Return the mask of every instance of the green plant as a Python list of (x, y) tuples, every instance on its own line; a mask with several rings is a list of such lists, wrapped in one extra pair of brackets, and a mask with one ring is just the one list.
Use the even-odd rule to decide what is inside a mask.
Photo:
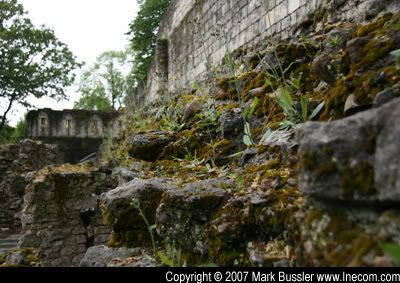
[(286, 119), (285, 120), (281, 122), (281, 126), (284, 127), (292, 127), (296, 124), (297, 124), (298, 119), (297, 115), (297, 111), (291, 95), (291, 89), (286, 85), (280, 87), (280, 94), (276, 99), (277, 104), (281, 107), (286, 117)]
[(155, 241), (153, 231), (155, 230), (156, 226), (154, 225), (150, 225), (140, 206), (140, 202), (138, 199), (134, 198), (131, 201), (131, 205), (138, 210), (139, 214), (142, 218), (148, 230), (149, 234), (151, 238), (152, 245), (153, 251), (153, 255), (155, 261), (157, 258), (157, 253)]
[(317, 49), (321, 49), (321, 43), (318, 42), (312, 38), (308, 36), (303, 34), (302, 36), (301, 34), (301, 39), (306, 43), (312, 46), (313, 48)]
[(187, 153), (185, 155), (184, 160), (191, 161), (198, 160), (197, 157), (197, 150), (194, 151), (194, 153), (190, 152), (187, 148), (185, 149)]
[(313, 111), (308, 117), (308, 112), (309, 102), (308, 98), (306, 95), (302, 95), (301, 98), (301, 102), (302, 114), (303, 122), (305, 122), (314, 118), (319, 114), (325, 105), (325, 102), (321, 102)]
[(270, 128), (266, 128), (264, 133), (260, 140), (260, 144), (264, 144), (265, 141), (269, 138), (272, 133), (272, 130)]
[(188, 165), (184, 166), (189, 169), (193, 169), (197, 168), (205, 163), (205, 159), (202, 159), (200, 160), (196, 158), (197, 159), (191, 160), (191, 161)]
[(339, 36), (332, 36), (334, 37), (330, 37), (328, 40), (328, 42), (330, 45), (335, 47), (336, 46), (339, 44), (340, 38)]
[(218, 125), (218, 120), (221, 114), (217, 111), (213, 105), (209, 107), (202, 113), (202, 119), (199, 124), (200, 127), (203, 128), (210, 127), (214, 127)]
[(244, 108), (242, 112), (242, 114), (244, 121), (245, 125), (244, 128), (244, 132), (243, 141), (246, 146), (253, 146), (255, 143), (252, 136), (251, 128), (249, 122), (250, 119), (256, 109), (257, 105), (258, 105), (259, 101), (257, 97), (254, 97), (254, 98), (250, 107), (248, 108)]
[(207, 94), (204, 88), (200, 86), (199, 82), (197, 81), (196, 80), (193, 84), (193, 88), (196, 90), (198, 90), (201, 94), (202, 96), (207, 97)]
[[(280, 86), (280, 92), (276, 99), (277, 104), (281, 107), (286, 117), (281, 123), (281, 128), (290, 128), (294, 127), (297, 123), (303, 123), (313, 118), (320, 113), (325, 104), (325, 102), (320, 103), (313, 111), (310, 116), (308, 115), (309, 105), (309, 100), (307, 96), (301, 93), (301, 74), (299, 74), (299, 77), (291, 79)], [(296, 103), (292, 96), (293, 93), (300, 96), (300, 113), (296, 107)]]
[(171, 131), (175, 132), (179, 131), (183, 129), (185, 125), (185, 123), (179, 123), (177, 118), (175, 116), (169, 117), (167, 115), (163, 115), (161, 119), (161, 130), (167, 131)]
[(236, 189), (237, 191), (241, 191), (243, 187), (244, 183), (244, 177), (241, 175), (240, 175), (236, 177)]
[(126, 126), (129, 132), (138, 132), (145, 131), (154, 130), (158, 129), (158, 124), (153, 117), (146, 116), (143, 111), (136, 111), (135, 113), (127, 117), (126, 118)]
[(400, 264), (400, 245), (398, 244), (387, 243), (383, 244), (383, 249), (385, 253), (389, 255), (394, 259), (397, 264)]
[(24, 118), (18, 121), (18, 122), (15, 128), (14, 128), (10, 126), (6, 123), (3, 129), (0, 133), (0, 144), (14, 144), (19, 142), (20, 140), (24, 138), (25, 134), (26, 126), (26, 113), (24, 117)]
[(173, 245), (166, 245), (165, 252), (164, 251), (160, 251), (159, 250), (158, 255), (161, 260), (163, 264), (169, 267), (184, 267), (188, 266), (186, 261), (182, 256), (182, 251), (181, 247), (177, 248), (176, 249), (175, 244), (171, 244)]
[(250, 125), (246, 120), (244, 127), (244, 132), (243, 141), (245, 145), (249, 147), (254, 145), (255, 143), (253, 139)]

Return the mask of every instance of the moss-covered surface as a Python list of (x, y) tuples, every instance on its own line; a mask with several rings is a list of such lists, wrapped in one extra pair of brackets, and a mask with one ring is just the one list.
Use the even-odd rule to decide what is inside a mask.
[[(141, 162), (141, 178), (172, 178), (180, 190), (185, 184), (220, 177), (235, 181), (235, 188), (221, 184), (221, 188), (230, 192), (230, 198), (227, 204), (219, 208), (210, 221), (204, 224), (204, 238), (208, 243), (208, 255), (199, 256), (184, 250), (183, 254), (189, 264), (212, 262), (222, 265), (251, 265), (248, 243), (253, 242), (264, 249), (265, 265), (272, 265), (275, 260), (287, 259), (298, 265), (341, 266), (358, 266), (369, 265), (368, 257), (382, 254), (378, 247), (377, 240), (356, 223), (349, 220), (345, 215), (304, 207), (307, 202), (298, 188), (298, 168), (307, 169), (320, 178), (328, 177), (340, 171), (343, 176), (339, 183), (343, 198), (350, 201), (374, 194), (378, 188), (374, 187), (374, 168), (367, 162), (354, 165), (339, 164), (334, 160), (319, 160), (318, 151), (311, 150), (297, 161), (296, 152), (288, 153), (286, 147), (254, 145), (259, 151), (245, 165), (239, 162), (245, 148), (241, 136), (230, 140), (222, 138), (218, 118), (226, 111), (244, 111), (250, 107), (251, 101), (257, 96), (258, 103), (250, 120), (259, 122), (251, 129), (254, 141), (259, 141), (266, 129), (277, 130), (288, 116), (276, 101), (283, 87), (290, 89), (293, 108), (301, 115), (300, 95), (306, 95), (309, 101), (308, 116), (320, 102), (325, 102), (324, 108), (313, 120), (325, 121), (343, 118), (345, 103), (350, 94), (354, 94), (358, 103), (366, 108), (371, 106), (377, 93), (400, 81), (399, 68), (390, 52), (400, 47), (399, 37), (400, 14), (384, 16), (370, 23), (358, 25), (338, 23), (325, 26), (324, 34), (311, 34), (309, 39), (304, 37), (278, 43), (259, 54), (268, 55), (273, 67), (265, 70), (241, 70), (241, 74), (236, 77), (219, 75), (215, 84), (218, 89), (199, 89), (163, 98), (127, 119), (125, 128), (114, 147), (114, 161), (117, 165), (128, 167), (137, 162)], [(110, 246), (126, 246), (149, 245), (149, 233), (143, 221), (131, 216), (138, 213), (127, 203), (121, 205), (120, 214), (116, 217), (103, 208), (104, 221), (115, 227)], [(174, 136), (174, 141), (165, 147), (155, 162), (137, 161), (131, 157), (128, 139), (135, 134), (163, 131)], [(360, 37), (367, 38), (365, 46), (360, 50), (361, 60), (352, 62), (344, 41), (324, 51), (324, 42), (329, 39), (327, 32), (355, 28), (348, 40)], [(322, 54), (327, 54), (337, 81), (331, 85), (321, 83), (318, 76), (311, 71), (314, 58)], [(181, 121), (186, 108), (194, 101), (198, 101), (204, 108), (186, 121)], [(66, 165), (57, 169), (43, 169), (49, 170), (86, 172), (89, 168)], [(365, 150), (374, 152), (377, 138), (372, 135), (365, 143)], [(254, 55), (248, 64), (254, 67), (261, 61)], [(333, 155), (332, 149), (327, 147), (322, 149), (327, 156)], [(63, 190), (59, 191), (58, 201), (62, 204)], [(209, 202), (205, 201), (201, 205), (213, 205), (211, 196)], [(152, 225), (155, 217), (149, 215)], [(298, 250), (294, 254), (285, 250)], [(208, 208), (203, 206), (195, 209), (201, 210)], [(160, 238), (160, 250), (164, 243)]]
[(379, 243), (380, 239), (376, 235), (372, 235), (365, 232), (361, 226), (353, 222), (340, 210), (331, 210), (327, 212), (318, 208), (311, 208), (307, 210), (301, 229), (301, 243), (297, 249), (297, 256), (300, 265), (309, 266), (352, 266), (352, 267), (373, 265), (374, 259), (383, 255), (383, 252)]
[(351, 38), (364, 37), (367, 39), (366, 43), (358, 52), (361, 59), (359, 62), (352, 62), (349, 67), (349, 72), (344, 72), (334, 87), (330, 90), (325, 111), (322, 116), (325, 121), (331, 118), (337, 119), (343, 117), (343, 109), (346, 99), (351, 93), (355, 93), (357, 101), (360, 105), (371, 105), (377, 93), (389, 86), (393, 85), (400, 80), (400, 72), (393, 57), (389, 52), (400, 48), (400, 14), (386, 14), (370, 24), (359, 25)]
[[(4, 253), (0, 254), (0, 268), (3, 267), (38, 267), (40, 266), (40, 262), (39, 260), (37, 251), (34, 250), (29, 248), (15, 248), (17, 249), (12, 249), (7, 251)], [(25, 258), (25, 262), (19, 265), (14, 265), (6, 264), (6, 261), (7, 257), (13, 253), (17, 253), (16, 252), (22, 253), (26, 255)]]
[(354, 166), (345, 168), (346, 174), (344, 173), (341, 181), (341, 185), (343, 192), (344, 197), (349, 198), (370, 196), (376, 194), (376, 190), (374, 180), (374, 168), (370, 163), (366, 162), (360, 162)]

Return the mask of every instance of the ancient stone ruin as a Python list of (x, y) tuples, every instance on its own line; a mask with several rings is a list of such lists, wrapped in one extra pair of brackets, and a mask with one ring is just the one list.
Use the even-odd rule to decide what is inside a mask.
[(10, 250), (0, 257), (0, 264), (31, 266), (130, 266), (202, 266), (206, 265), (271, 267), (314, 266), (396, 266), (400, 264), (382, 244), (400, 245), (400, 141), (400, 57), (400, 5), (398, 1), (355, 0), (349, 1), (317, 0), (241, 1), (205, 0), (197, 1), (175, 0), (171, 4), (160, 26), (155, 55), (146, 86), (139, 88), (135, 98), (144, 101), (143, 107), (128, 106), (122, 131), (117, 114), (86, 112), (39, 110), (28, 115), (28, 137), (55, 144), (69, 156), (78, 140), (91, 142), (104, 137), (106, 124), (111, 122), (112, 136), (117, 137), (112, 147), (112, 159), (78, 165), (60, 164), (56, 146), (30, 140), (0, 147), (0, 171), (1, 227), (21, 225), (20, 250)]
[(76, 163), (85, 157), (98, 151), (103, 139), (107, 137), (113, 138), (117, 136), (122, 126), (122, 120), (118, 111), (99, 111), (77, 110), (69, 110), (57, 111), (49, 109), (31, 110), (27, 116), (26, 121), (27, 125), (26, 136), (31, 139), (40, 140), (46, 143), (53, 144), (57, 144), (65, 162)]

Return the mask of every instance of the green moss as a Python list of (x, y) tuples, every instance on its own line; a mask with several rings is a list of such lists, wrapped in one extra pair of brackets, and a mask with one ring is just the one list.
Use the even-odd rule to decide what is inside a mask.
[(101, 202), (100, 207), (102, 214), (103, 223), (107, 225), (111, 225), (114, 221), (114, 219), (111, 213), (103, 203), (102, 204)]
[(315, 152), (311, 150), (309, 150), (300, 156), (299, 164), (300, 168), (300, 170), (314, 170), (318, 169), (317, 156)]
[(217, 106), (216, 108), (217, 112), (222, 113), (226, 111), (229, 111), (240, 107), (240, 104), (236, 102), (233, 103), (223, 104)]
[(362, 37), (367, 35), (381, 28), (385, 25), (385, 23), (392, 19), (393, 15), (394, 14), (388, 13), (371, 23), (359, 26), (356, 30), (354, 34), (354, 37)]
[(343, 118), (344, 114), (344, 107), (346, 100), (350, 93), (347, 86), (348, 85), (347, 80), (351, 80), (348, 78), (340, 78), (336, 83), (335, 87), (331, 89), (328, 95), (327, 101), (324, 112), (321, 115), (321, 120), (328, 120), (332, 118), (336, 119)]
[[(40, 263), (37, 252), (30, 248), (15, 248), (13, 249), (8, 250), (4, 253), (0, 254), (0, 267), (38, 267)], [(26, 253), (26, 257), (28, 261), (26, 264), (22, 265), (6, 265), (5, 262), (6, 258), (11, 254), (15, 252), (24, 252)]]
[(242, 98), (245, 102), (253, 98), (248, 95), (248, 94), (250, 90), (252, 90), (258, 88), (262, 88), (261, 92), (255, 96), (260, 97), (264, 96), (267, 91), (271, 91), (272, 90), (271, 86), (267, 85), (266, 82), (265, 78), (265, 74), (252, 72), (245, 77), (240, 80), (244, 82), (244, 87), (242, 95)]
[[(379, 239), (374, 235), (368, 235), (358, 224), (349, 220), (342, 210), (323, 210), (315, 208), (310, 208), (307, 212), (303, 224), (301, 244), (299, 244), (296, 253), (299, 265), (326, 266), (335, 267), (342, 266), (365, 266), (368, 264), (365, 260), (366, 255), (377, 256), (382, 254), (378, 243)], [(307, 242), (309, 248), (306, 250), (301, 246)]]
[(374, 182), (374, 167), (367, 162), (360, 162), (356, 165), (351, 167), (346, 168), (343, 172), (341, 181), (341, 185), (343, 192), (344, 197), (349, 198), (353, 198), (356, 196), (370, 196), (375, 194), (376, 190)]
[(397, 83), (400, 79), (395, 65), (389, 65), (381, 60), (387, 57), (391, 51), (399, 47), (395, 39), (398, 38), (400, 19), (400, 14), (387, 14), (372, 23), (359, 26), (353, 36), (355, 37), (368, 36), (368, 41), (360, 52), (363, 54), (361, 62), (350, 64), (345, 60), (346, 56), (337, 62), (346, 63), (338, 69), (346, 76), (338, 79), (335, 86), (330, 89), (326, 102), (325, 109), (321, 116), (321, 120), (339, 119), (344, 117), (344, 106), (347, 98), (351, 93), (355, 94), (357, 102), (362, 106), (367, 106), (372, 104), (376, 94), (384, 89)]
[(214, 143), (208, 144), (199, 151), (199, 156), (201, 159), (206, 158), (212, 158), (217, 159), (225, 157), (232, 153), (232, 151), (235, 147), (235, 146), (232, 141), (224, 139), (217, 141)]
[(339, 171), (335, 162), (330, 161), (328, 162), (327, 162), (320, 164), (316, 170), (314, 171), (314, 175), (318, 178), (331, 175)]
[(208, 135), (199, 127), (195, 127), (195, 128), (184, 130), (178, 133), (176, 137), (176, 141), (166, 146), (161, 154), (160, 159), (170, 159), (174, 157), (179, 158), (184, 158), (189, 151), (190, 153), (199, 152), (201, 147), (205, 146), (210, 139)]
[(238, 98), (238, 94), (236, 90), (234, 82), (234, 78), (225, 77), (223, 78), (217, 78), (217, 85), (220, 89), (221, 91), (216, 95), (216, 99), (221, 100), (237, 100)]

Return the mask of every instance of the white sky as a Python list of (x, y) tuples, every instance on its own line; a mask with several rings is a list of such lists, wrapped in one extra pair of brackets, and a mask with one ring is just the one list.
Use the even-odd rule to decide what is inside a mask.
[[(56, 35), (60, 40), (68, 45), (70, 49), (78, 58), (78, 60), (86, 62), (88, 64), (93, 63), (97, 56), (104, 51), (113, 50), (123, 50), (128, 43), (126, 32), (127, 32), (129, 23), (133, 20), (137, 13), (138, 7), (136, 0), (18, 0), (28, 12), (28, 15), (35, 25), (39, 25), (43, 24), (54, 29)], [(29, 100), (37, 108), (49, 107), (58, 110), (72, 108), (73, 102), (79, 99), (79, 95), (77, 94), (76, 87), (70, 87), (67, 92), (70, 97), (69, 101), (56, 102), (55, 100), (44, 98), (40, 100), (36, 99)], [(8, 117), (7, 117), (13, 127), (26, 111), (22, 106), (16, 106)]]

